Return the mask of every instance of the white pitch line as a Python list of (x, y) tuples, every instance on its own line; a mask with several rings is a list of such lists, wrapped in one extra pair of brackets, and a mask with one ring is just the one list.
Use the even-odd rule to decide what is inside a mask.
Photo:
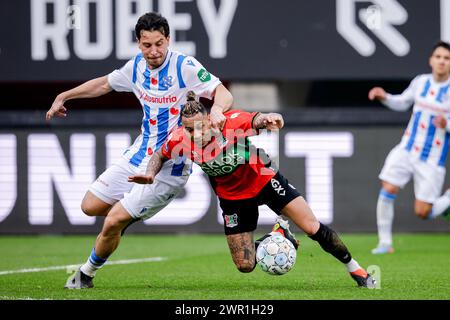
[[(39, 268), (28, 268), (24, 269), (12, 270), (0, 271), (0, 276), (3, 275), (21, 273), (25, 273), (38, 272), (58, 270), (62, 270), (76, 268), (77, 268), (84, 263), (68, 265), (59, 266), (55, 266)], [(130, 264), (148, 262), (157, 262), (162, 261), (168, 259), (163, 257), (153, 257), (149, 258), (135, 259), (121, 260), (111, 261), (107, 261), (106, 264), (111, 265), (117, 265)]]

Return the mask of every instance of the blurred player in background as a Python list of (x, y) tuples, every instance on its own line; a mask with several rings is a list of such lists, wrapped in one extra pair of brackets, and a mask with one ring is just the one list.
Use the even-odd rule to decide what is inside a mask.
[(180, 111), (186, 100), (186, 92), (191, 89), (199, 96), (215, 100), (211, 110), (212, 125), (220, 128), (226, 122), (222, 112), (230, 109), (233, 101), (232, 95), (215, 76), (211, 74), (194, 58), (169, 49), (170, 32), (167, 20), (159, 14), (147, 13), (140, 17), (135, 28), (138, 45), (141, 52), (130, 60), (120, 69), (114, 71), (107, 75), (88, 81), (81, 85), (58, 95), (46, 115), (48, 121), (55, 116), (66, 117), (65, 102), (72, 99), (98, 97), (113, 90), (120, 91), (133, 92), (141, 103), (143, 110), (141, 133), (130, 147), (125, 150), (122, 159), (102, 173), (86, 193), (81, 205), (83, 212), (90, 216), (105, 216), (103, 227), (87, 261), (66, 283), (66, 288), (93, 288), (92, 280), (98, 270), (118, 246), (124, 230), (134, 221), (150, 218), (166, 206), (183, 188), (191, 171), (191, 164), (179, 159), (166, 162), (152, 185), (140, 185), (128, 183), (127, 176), (145, 172), (150, 156), (160, 148), (170, 132), (180, 125)]
[(448, 215), (448, 209), (450, 205), (450, 189), (441, 195), (446, 170), (445, 165), (449, 146), (450, 128), (450, 45), (445, 42), (438, 42), (433, 48), (429, 62), (432, 72), (428, 74), (419, 75), (413, 79), (409, 86), (402, 94), (396, 95), (387, 94), (383, 88), (375, 87), (369, 91), (369, 100), (378, 100), (391, 109), (397, 111), (405, 111), (414, 103), (412, 116), (400, 143), (393, 148), (387, 157), (384, 165), (379, 176), (382, 186), (380, 191), (376, 210), (379, 241), (377, 247), (371, 251), (374, 255), (394, 252), (392, 237), (392, 225), (394, 214), (394, 203), (400, 188), (404, 187), (413, 176), (414, 181), (415, 201), (415, 212), (421, 219), (432, 219), (444, 214)]
[[(327, 252), (331, 254), (345, 265), (352, 278), (362, 287), (375, 288), (375, 281), (352, 257), (350, 253), (335, 231), (319, 222), (304, 199), (280, 172), (272, 167), (269, 159), (262, 149), (257, 149), (249, 142), (248, 137), (259, 133), (260, 129), (278, 130), (283, 127), (284, 121), (281, 115), (276, 113), (265, 114), (257, 112), (250, 113), (237, 110), (225, 112), (226, 121), (222, 131), (212, 128), (211, 117), (201, 103), (196, 101), (194, 93), (190, 92), (186, 103), (181, 113), (183, 127), (178, 128), (168, 138), (161, 149), (152, 156), (146, 174), (130, 176), (129, 181), (145, 184), (153, 183), (161, 167), (169, 159), (183, 156), (197, 163), (209, 177), (212, 186), (219, 199), (223, 214), (225, 232), (232, 259), (240, 272), (251, 272), (257, 263), (255, 254), (257, 246), (268, 234), (254, 242), (253, 233), (257, 226), (258, 216), (258, 206), (265, 204), (280, 216), (282, 214), (290, 219), (322, 247)], [(280, 233), (292, 242), (296, 250), (299, 244), (294, 235), (290, 232), (288, 222), (279, 218), (272, 231)]]

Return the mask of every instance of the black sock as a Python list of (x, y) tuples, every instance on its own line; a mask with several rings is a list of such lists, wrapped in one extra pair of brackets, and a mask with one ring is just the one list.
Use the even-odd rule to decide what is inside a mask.
[(325, 251), (331, 254), (340, 261), (345, 264), (351, 261), (352, 257), (347, 248), (338, 235), (335, 231), (325, 225), (320, 222), (320, 227), (318, 231), (313, 235), (309, 237), (318, 242), (323, 249)]

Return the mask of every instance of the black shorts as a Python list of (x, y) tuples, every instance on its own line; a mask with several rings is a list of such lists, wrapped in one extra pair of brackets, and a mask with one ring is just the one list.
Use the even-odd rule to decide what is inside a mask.
[(259, 215), (258, 206), (262, 205), (266, 205), (278, 215), (280, 215), (283, 208), (291, 201), (300, 196), (300, 194), (293, 186), (289, 184), (288, 180), (278, 172), (263, 188), (255, 197), (246, 199), (234, 200), (230, 200), (219, 198), (220, 206), (223, 211), (222, 215), (224, 220), (225, 235), (235, 234), (253, 231), (256, 229)]

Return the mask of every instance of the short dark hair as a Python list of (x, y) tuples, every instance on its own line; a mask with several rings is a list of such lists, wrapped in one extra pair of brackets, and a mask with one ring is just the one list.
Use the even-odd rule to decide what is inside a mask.
[(169, 25), (167, 19), (162, 16), (158, 13), (152, 12), (148, 12), (150, 13), (146, 13), (139, 18), (135, 27), (135, 34), (138, 40), (140, 40), (141, 34), (140, 34), (142, 30), (149, 31), (159, 31), (167, 38), (170, 34), (170, 30)]
[(190, 118), (200, 113), (203, 115), (207, 115), (207, 111), (203, 104), (195, 99), (196, 97), (195, 93), (193, 91), (189, 91), (187, 94), (187, 100), (184, 106), (182, 107), (181, 116), (182, 117)]
[(449, 51), (450, 51), (450, 44), (448, 42), (440, 41), (438, 42), (433, 46), (432, 53), (433, 54), (436, 49), (440, 47), (441, 47)]

